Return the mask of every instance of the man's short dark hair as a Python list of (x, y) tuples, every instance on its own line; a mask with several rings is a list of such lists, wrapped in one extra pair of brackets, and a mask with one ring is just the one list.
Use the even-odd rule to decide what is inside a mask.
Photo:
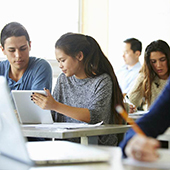
[(131, 44), (131, 48), (135, 54), (136, 51), (140, 51), (141, 53), (142, 49), (142, 44), (138, 39), (134, 38), (129, 38), (123, 41), (125, 42), (123, 43), (127, 43)]
[(24, 26), (17, 22), (10, 22), (12, 23), (7, 23), (9, 24), (5, 25), (1, 32), (1, 39), (0, 39), (2, 47), (4, 48), (5, 40), (10, 37), (14, 36), (17, 37), (21, 36), (25, 36), (27, 41), (30, 43), (30, 38), (27, 31)]

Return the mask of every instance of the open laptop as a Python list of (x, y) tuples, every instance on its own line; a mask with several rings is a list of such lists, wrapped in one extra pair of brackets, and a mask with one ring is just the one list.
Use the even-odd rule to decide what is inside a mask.
[(19, 119), (22, 124), (42, 124), (40, 123), (46, 124), (53, 123), (52, 115), (50, 110), (44, 110), (37, 105), (31, 100), (31, 96), (33, 92), (36, 92), (45, 95), (45, 91), (41, 90), (13, 90), (11, 91), (13, 99), (16, 109)]
[(55, 141), (33, 142), (26, 142), (26, 140), (23, 136), (18, 121), (14, 112), (14, 108), (8, 87), (6, 81), (6, 79), (2, 76), (0, 76), (0, 133), (0, 153), (5, 156), (19, 161), (31, 165), (36, 165), (59, 164), (81, 163), (98, 162), (104, 162), (109, 161), (110, 157), (108, 153), (103, 150), (98, 149), (91, 146), (86, 146), (66, 141)]

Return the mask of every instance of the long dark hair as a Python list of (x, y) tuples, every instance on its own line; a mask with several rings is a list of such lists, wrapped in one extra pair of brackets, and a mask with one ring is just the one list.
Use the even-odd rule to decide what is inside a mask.
[(107, 73), (111, 78), (113, 84), (112, 89), (112, 108), (114, 120), (114, 123), (122, 123), (122, 119), (118, 113), (116, 112), (115, 108), (118, 104), (124, 107), (123, 100), (123, 95), (120, 88), (116, 77), (113, 68), (111, 64), (107, 58), (102, 51), (99, 45), (95, 39), (90, 36), (85, 35), (81, 34), (71, 33), (67, 33), (63, 35), (56, 41), (55, 48), (60, 49), (66, 54), (72, 57), (75, 57), (80, 51), (83, 53), (84, 57), (83, 61), (84, 63), (85, 73), (87, 77), (93, 77), (98, 76), (104, 73)]
[(143, 96), (144, 96), (146, 101), (147, 101), (148, 105), (150, 105), (151, 99), (151, 86), (154, 80), (157, 75), (153, 69), (150, 62), (150, 56), (151, 52), (155, 52), (158, 51), (164, 54), (165, 54), (167, 60), (168, 74), (169, 76), (170, 74), (170, 48), (168, 44), (165, 41), (161, 40), (157, 40), (152, 42), (146, 47), (144, 57), (144, 63), (142, 67), (141, 72), (143, 73), (144, 77), (144, 81), (142, 82)]

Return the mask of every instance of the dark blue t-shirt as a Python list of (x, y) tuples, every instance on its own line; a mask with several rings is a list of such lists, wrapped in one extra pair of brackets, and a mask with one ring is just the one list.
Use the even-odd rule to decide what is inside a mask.
[(19, 81), (16, 82), (10, 78), (9, 79), (9, 74), (10, 64), (8, 60), (2, 61), (0, 63), (0, 75), (5, 76), (7, 80), (10, 90), (42, 90), (45, 88), (49, 89), (51, 92), (52, 86), (52, 70), (50, 65), (46, 60), (34, 57), (30, 57), (28, 67)]

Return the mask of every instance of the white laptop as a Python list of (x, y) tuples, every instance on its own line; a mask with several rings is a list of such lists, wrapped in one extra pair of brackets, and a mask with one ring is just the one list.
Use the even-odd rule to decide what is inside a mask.
[(44, 90), (13, 90), (11, 91), (13, 98), (13, 99), (15, 106), (19, 119), (22, 124), (41, 124), (41, 123), (45, 124), (53, 123), (52, 115), (50, 110), (44, 110), (37, 105), (31, 100), (31, 96), (33, 92), (42, 93), (40, 94), (46, 95)]
[(0, 133), (0, 153), (5, 156), (19, 161), (31, 165), (35, 165), (58, 164), (82, 163), (97, 162), (104, 162), (109, 161), (110, 157), (109, 153), (108, 153), (93, 146), (86, 146), (79, 144), (73, 143), (66, 141), (56, 141), (34, 142), (26, 142), (26, 139), (23, 137), (21, 129), (15, 114), (11, 96), (8, 87), (6, 83), (6, 79), (0, 75)]

